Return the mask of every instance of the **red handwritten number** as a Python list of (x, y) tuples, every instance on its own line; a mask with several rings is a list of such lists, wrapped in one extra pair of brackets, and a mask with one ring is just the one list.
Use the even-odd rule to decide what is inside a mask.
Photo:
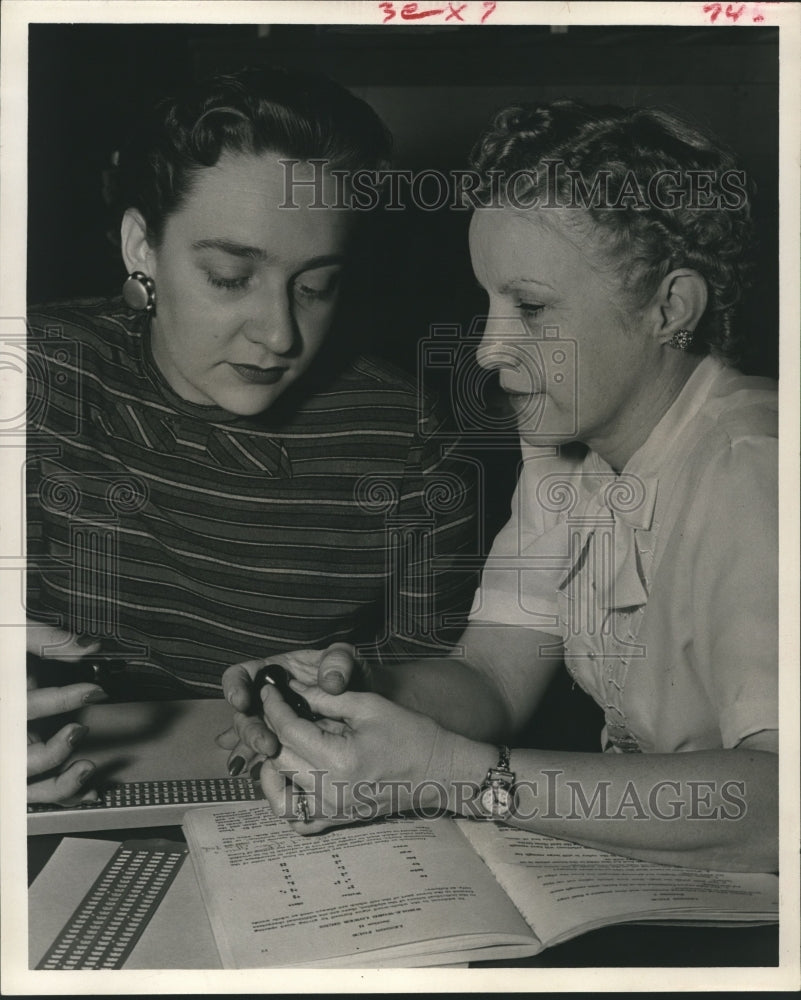
[(461, 16), (460, 12), (465, 10), (468, 4), (464, 3), (458, 7), (454, 7), (453, 3), (449, 3), (449, 11), (448, 16), (444, 19), (447, 21), (455, 19), (463, 22), (464, 20)]
[[(713, 24), (723, 11), (727, 19), (736, 23), (741, 16), (746, 12), (746, 4), (742, 4), (736, 5), (732, 3), (727, 4), (724, 11), (722, 3), (708, 3), (703, 8), (704, 12), (710, 14), (710, 20)], [(753, 16), (752, 20), (756, 22), (765, 20), (760, 12), (753, 12)]]
[[(449, 0), (447, 11), (445, 7), (420, 10), (420, 4), (415, 2), (407, 3), (400, 9), (400, 16), (402, 20), (411, 21), (446, 14), (445, 21), (455, 20), (464, 23), (464, 18), (462, 14), (468, 7), (467, 3), (458, 3)], [(395, 3), (390, 0), (383, 0), (378, 5), (384, 15), (383, 23), (387, 23), (398, 16)], [(483, 0), (484, 13), (480, 23), (484, 23), (497, 7), (495, 0)], [(716, 15), (720, 12), (721, 4), (714, 4), (718, 9)]]
[(741, 4), (735, 12), (733, 4), (728, 4), (725, 11), (726, 17), (736, 22), (743, 13), (745, 9), (745, 4)]
[(405, 20), (414, 20), (424, 18), (430, 16), (435, 16), (444, 12), (444, 9), (435, 9), (418, 12), (419, 3), (408, 3), (401, 9), (401, 17)]

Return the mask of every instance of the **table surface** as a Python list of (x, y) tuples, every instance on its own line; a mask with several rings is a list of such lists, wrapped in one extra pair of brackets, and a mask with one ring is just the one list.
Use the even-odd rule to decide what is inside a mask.
[[(522, 959), (475, 963), (470, 967), (491, 968), (537, 967), (546, 968), (637, 967), (778, 967), (779, 925), (752, 927), (733, 926), (702, 928), (695, 926), (651, 926), (642, 924), (602, 928), (546, 950), (539, 955)], [(52, 855), (62, 838), (60, 834), (28, 836), (28, 885), (32, 882)], [(179, 825), (136, 829), (136, 838), (160, 838), (185, 842)], [(132, 830), (108, 830), (69, 835), (121, 841), (131, 838)]]

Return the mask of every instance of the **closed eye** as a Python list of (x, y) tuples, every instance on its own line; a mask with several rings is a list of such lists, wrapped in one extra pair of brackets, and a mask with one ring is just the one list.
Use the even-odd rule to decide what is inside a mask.
[(517, 307), (524, 315), (531, 316), (535, 316), (540, 314), (544, 310), (545, 306), (539, 303), (519, 302)]
[(311, 285), (301, 281), (296, 280), (293, 284), (293, 290), (294, 294), (304, 300), (312, 302), (317, 301), (326, 301), (332, 298), (338, 290), (339, 282), (339, 275), (335, 274), (324, 285), (320, 286)]
[(214, 287), (225, 289), (231, 291), (235, 291), (244, 289), (250, 279), (249, 275), (234, 277), (225, 277), (217, 275), (211, 272), (207, 272), (207, 282)]

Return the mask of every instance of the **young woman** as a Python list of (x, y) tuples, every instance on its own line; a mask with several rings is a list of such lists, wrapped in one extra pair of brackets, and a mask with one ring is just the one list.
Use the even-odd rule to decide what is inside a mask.
[[(343, 339), (329, 337), (358, 213), (341, 208), (353, 173), (383, 167), (389, 152), (388, 134), (370, 107), (328, 80), (257, 69), (203, 83), (161, 103), (134, 134), (119, 162), (122, 256), (128, 276), (120, 299), (37, 309), (30, 314), (29, 582), (30, 650), (44, 659), (102, 658), (119, 697), (218, 696), (223, 668), (245, 657), (348, 640), (377, 658), (408, 657), (443, 643), (437, 623), (469, 602), (470, 579), (454, 567), (453, 555), (474, 545), (474, 505), (468, 468), (442, 448), (441, 419), (427, 398), (421, 412), (415, 383), (381, 362), (354, 356)], [(36, 777), (62, 762), (84, 731), (71, 724), (43, 743), (34, 735), (28, 770)], [(31, 694), (30, 713), (35, 718), (100, 695), (97, 685), (85, 683), (58, 691), (45, 687)], [(83, 760), (61, 775), (50, 775), (29, 785), (32, 799), (71, 798), (92, 773)], [(392, 543), (388, 526), (423, 521), (435, 563), (421, 549)], [(403, 605), (387, 629), (388, 608)]]

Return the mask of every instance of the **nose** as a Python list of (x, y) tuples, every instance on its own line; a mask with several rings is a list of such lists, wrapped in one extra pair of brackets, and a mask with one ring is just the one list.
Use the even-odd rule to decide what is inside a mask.
[(291, 308), (288, 293), (273, 289), (259, 299), (255, 304), (254, 310), (244, 324), (244, 334), (251, 342), (262, 345), (272, 353), (278, 355), (287, 355), (293, 350), (297, 335), (296, 326)]
[(485, 329), (476, 353), (476, 360), (479, 365), (488, 370), (516, 370), (521, 364), (520, 349), (525, 332), (525, 328), (520, 318), (506, 317), (491, 313), (487, 318)]

